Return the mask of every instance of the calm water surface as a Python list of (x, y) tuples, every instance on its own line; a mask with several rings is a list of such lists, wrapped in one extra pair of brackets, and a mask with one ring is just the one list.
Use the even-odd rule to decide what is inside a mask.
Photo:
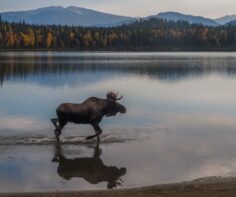
[[(219, 176), (227, 177), (236, 175), (236, 53), (92, 53), (70, 52), (2, 52), (0, 56), (0, 192), (21, 191), (55, 191), (136, 187), (140, 186), (192, 180), (204, 177)], [(94, 132), (91, 126), (67, 124), (63, 132), (61, 145), (56, 145), (53, 133), (53, 127), (49, 120), (55, 116), (55, 109), (61, 102), (72, 102), (79, 103), (91, 96), (95, 96), (103, 98), (108, 90), (116, 90), (125, 96), (121, 103), (127, 107), (127, 114), (104, 119), (101, 125), (103, 129), (101, 144), (96, 144), (96, 140), (87, 142), (83, 139)]]

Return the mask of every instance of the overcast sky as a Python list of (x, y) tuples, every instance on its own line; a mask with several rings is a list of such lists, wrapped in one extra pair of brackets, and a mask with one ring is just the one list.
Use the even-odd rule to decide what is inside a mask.
[(201, 15), (207, 17), (215, 18), (223, 15), (230, 14), (236, 14), (236, 0), (0, 0), (0, 12), (22, 10), (27, 10), (42, 7), (54, 5), (60, 5), (65, 7), (73, 5), (97, 10), (121, 15), (134, 16), (146, 16), (159, 13), (160, 12), (170, 11), (174, 11), (181, 12), (186, 14)]

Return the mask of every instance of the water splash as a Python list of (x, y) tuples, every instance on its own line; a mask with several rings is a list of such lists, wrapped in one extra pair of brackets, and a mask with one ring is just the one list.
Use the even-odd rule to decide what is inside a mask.
[[(4, 136), (0, 136), (0, 145), (47, 145), (54, 144), (56, 141), (55, 137), (41, 136), (10, 136), (6, 137)], [(86, 140), (86, 136), (79, 136), (81, 137), (75, 136), (66, 136), (68, 137), (62, 136), (60, 139), (60, 143), (63, 144), (89, 144), (96, 143), (97, 141), (97, 139), (95, 138), (91, 140)], [(101, 141), (99, 142), (104, 144), (115, 143), (124, 143), (128, 141), (135, 140), (135, 138), (128, 138), (123, 136), (119, 136), (112, 134), (111, 135), (107, 135), (101, 136)]]

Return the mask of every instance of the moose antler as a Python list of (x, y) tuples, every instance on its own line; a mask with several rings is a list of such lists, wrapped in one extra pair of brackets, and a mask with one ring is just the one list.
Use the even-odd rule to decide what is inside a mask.
[(117, 99), (118, 95), (118, 92), (116, 93), (112, 91), (108, 91), (107, 96), (106, 94), (107, 98), (108, 99), (109, 99), (113, 101), (121, 100), (123, 97), (123, 95), (118, 98)]

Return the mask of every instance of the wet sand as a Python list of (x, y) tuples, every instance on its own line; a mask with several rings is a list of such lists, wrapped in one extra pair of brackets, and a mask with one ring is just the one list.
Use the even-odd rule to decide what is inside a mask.
[(39, 192), (21, 193), (4, 193), (0, 194), (0, 197), (78, 197), (76, 196), (90, 197), (94, 196), (101, 197), (142, 197), (146, 196), (150, 197), (154, 196), (161, 197), (167, 197), (171, 196), (180, 197), (227, 197), (235, 196), (236, 192), (236, 178), (225, 178), (227, 179), (219, 178), (214, 178), (209, 180), (207, 179), (200, 179), (196, 181), (179, 183), (173, 184), (169, 184), (153, 186), (136, 188), (132, 189), (106, 190), (93, 191), (63, 192), (47, 192), (43, 193)]

